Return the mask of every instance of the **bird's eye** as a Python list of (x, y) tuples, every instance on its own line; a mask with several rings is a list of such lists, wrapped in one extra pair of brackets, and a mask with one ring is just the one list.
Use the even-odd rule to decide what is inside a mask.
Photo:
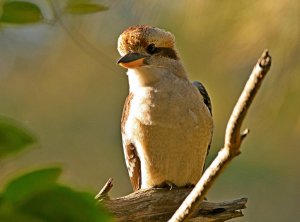
[(154, 45), (156, 44), (151, 43), (153, 44), (148, 45), (146, 49), (149, 54), (154, 54), (157, 50), (156, 46)]

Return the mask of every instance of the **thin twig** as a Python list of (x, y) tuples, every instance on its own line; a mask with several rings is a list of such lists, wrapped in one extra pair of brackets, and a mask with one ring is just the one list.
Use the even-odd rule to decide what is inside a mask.
[(95, 197), (96, 200), (101, 200), (109, 198), (108, 194), (111, 189), (112, 189), (113, 185), (113, 180), (114, 179), (110, 178), (109, 179), (103, 187)]
[(190, 194), (187, 197), (169, 221), (170, 222), (180, 222), (187, 221), (198, 208), (213, 183), (225, 167), (232, 159), (240, 154), (240, 148), (242, 140), (245, 138), (249, 131), (245, 130), (241, 135), (240, 131), (242, 123), (251, 104), (263, 80), (270, 68), (271, 64), (271, 57), (269, 53), (266, 49), (258, 61), (253, 70), (232, 113), (227, 125), (225, 137), (224, 147), (219, 151), (218, 155), (205, 172)]

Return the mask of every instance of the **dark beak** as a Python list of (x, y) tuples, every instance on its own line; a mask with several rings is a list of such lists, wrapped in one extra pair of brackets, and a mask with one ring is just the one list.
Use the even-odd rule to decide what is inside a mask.
[(147, 56), (148, 58), (148, 56), (137, 53), (129, 53), (119, 59), (117, 62), (117, 64), (118, 64), (125, 68), (134, 68), (139, 67), (145, 65), (145, 61), (144, 61)]

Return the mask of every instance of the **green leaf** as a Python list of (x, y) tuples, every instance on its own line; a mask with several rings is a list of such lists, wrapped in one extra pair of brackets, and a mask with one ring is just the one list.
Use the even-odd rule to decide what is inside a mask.
[(91, 194), (79, 192), (76, 192), (71, 189), (67, 187), (57, 185), (49, 189), (39, 193), (33, 196), (21, 205), (19, 206), (18, 210), (22, 210), (21, 211), (46, 221), (67, 222), (107, 222), (112, 221), (109, 215), (103, 208), (99, 208), (96, 204), (96, 201)]
[(26, 147), (36, 141), (35, 140), (34, 136), (22, 127), (21, 128), (20, 124), (10, 119), (2, 117), (0, 117), (0, 158), (7, 155), (20, 151), (26, 148)]
[(71, 3), (66, 6), (65, 11), (71, 14), (86, 14), (95, 13), (107, 10), (108, 9), (107, 7), (100, 4), (88, 3), (82, 3), (74, 4), (76, 3)]
[(31, 196), (44, 190), (55, 185), (58, 178), (61, 173), (61, 169), (57, 167), (41, 169), (25, 174), (13, 180), (7, 185), (5, 190), (3, 194), (5, 201), (7, 201), (14, 204), (18, 204), (19, 202), (23, 202)]
[(2, 14), (0, 18), (0, 22), (10, 23), (15, 24), (23, 24), (39, 22), (43, 19), (43, 16), (39, 7), (36, 5), (32, 3), (23, 1), (7, 1), (3, 4), (2, 9)]
[(2, 212), (0, 212), (0, 221), (3, 222), (45, 222), (45, 220), (42, 220), (20, 212), (13, 211), (8, 213)]

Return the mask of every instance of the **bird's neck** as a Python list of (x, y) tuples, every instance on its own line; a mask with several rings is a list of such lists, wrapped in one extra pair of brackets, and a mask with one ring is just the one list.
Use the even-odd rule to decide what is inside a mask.
[(130, 90), (132, 92), (141, 87), (154, 86), (162, 77), (164, 71), (166, 70), (162, 69), (144, 67), (141, 67), (143, 68), (133, 69), (129, 69), (127, 73), (128, 77), (129, 84)]
[(167, 79), (179, 78), (182, 79), (187, 79), (187, 76), (183, 67), (180, 69), (172, 70), (161, 67), (145, 66), (140, 68), (132, 69), (128, 69), (127, 73), (129, 82), (129, 87), (131, 92), (133, 92), (141, 88), (142, 87), (155, 87), (160, 81), (164, 81)]

